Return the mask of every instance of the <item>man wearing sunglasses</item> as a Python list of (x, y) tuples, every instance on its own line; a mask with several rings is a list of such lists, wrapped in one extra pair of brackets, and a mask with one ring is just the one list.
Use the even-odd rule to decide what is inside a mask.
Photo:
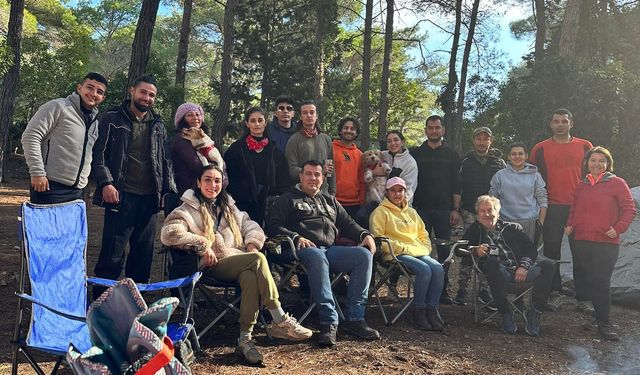
[(294, 107), (294, 102), (292, 98), (288, 96), (279, 96), (275, 102), (275, 115), (268, 127), (268, 132), (270, 141), (274, 142), (275, 146), (284, 154), (285, 153), (286, 145), (289, 139), (296, 131), (296, 127), (292, 125), (292, 121), (295, 114)]

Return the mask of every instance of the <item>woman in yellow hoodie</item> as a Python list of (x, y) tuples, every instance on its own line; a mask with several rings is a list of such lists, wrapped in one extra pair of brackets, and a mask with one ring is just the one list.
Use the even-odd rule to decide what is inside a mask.
[[(406, 184), (404, 180), (398, 177), (393, 177), (386, 182), (386, 197), (374, 211), (370, 218), (370, 229), (374, 236), (383, 236), (389, 238), (392, 250), (400, 262), (405, 265), (416, 275), (414, 285), (414, 324), (418, 329), (442, 331), (444, 324), (437, 309), (444, 282), (444, 270), (441, 264), (429, 255), (432, 249), (428, 233), (423, 222), (415, 209), (408, 206), (406, 195)], [(383, 255), (386, 259), (391, 259), (388, 247), (382, 247)]]

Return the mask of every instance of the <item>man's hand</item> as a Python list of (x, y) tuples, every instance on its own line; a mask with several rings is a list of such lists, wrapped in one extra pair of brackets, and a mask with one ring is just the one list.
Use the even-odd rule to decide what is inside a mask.
[(210, 247), (206, 249), (206, 250), (202, 257), (203, 258), (203, 262), (206, 267), (213, 267), (218, 264), (218, 260), (213, 250)]
[(517, 283), (524, 282), (526, 279), (528, 272), (529, 271), (525, 268), (520, 266), (516, 269), (514, 276), (514, 278)]
[(298, 239), (297, 246), (298, 250), (299, 249), (310, 247), (316, 247), (316, 245), (311, 241), (305, 238), (300, 236)]
[(450, 216), (450, 225), (453, 226), (459, 223), (461, 218), (459, 212), (456, 210), (452, 210)]
[(470, 247), (470, 249), (477, 257), (481, 257), (486, 255), (488, 253), (489, 249), (489, 245), (485, 244), (480, 244), (482, 245), (474, 246)]
[(618, 234), (613, 227), (610, 227), (610, 229), (604, 233), (607, 237), (611, 238), (615, 238), (619, 235)]
[(119, 203), (119, 193), (117, 189), (112, 185), (108, 184), (110, 185), (105, 185), (102, 190), (102, 193), (103, 201), (107, 203), (115, 204)]
[(247, 252), (258, 252), (260, 251), (259, 247), (255, 244), (253, 243), (249, 243), (246, 247)]
[(568, 236), (570, 236), (573, 232), (573, 227), (571, 226), (566, 226), (564, 229), (564, 233)]
[(31, 185), (36, 192), (42, 192), (50, 190), (49, 184), (48, 180), (46, 176), (33, 176), (35, 177), (31, 177)]
[(360, 245), (368, 249), (374, 255), (376, 251), (376, 247), (374, 239), (371, 235), (366, 235), (363, 239)]

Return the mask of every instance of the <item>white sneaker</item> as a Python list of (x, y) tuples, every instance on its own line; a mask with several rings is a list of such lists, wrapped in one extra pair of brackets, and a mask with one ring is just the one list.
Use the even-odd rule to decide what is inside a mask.
[(309, 329), (304, 327), (293, 317), (286, 313), (284, 319), (281, 323), (271, 323), (266, 329), (270, 336), (277, 338), (285, 339), (291, 341), (300, 341), (308, 339), (312, 336), (313, 332)]

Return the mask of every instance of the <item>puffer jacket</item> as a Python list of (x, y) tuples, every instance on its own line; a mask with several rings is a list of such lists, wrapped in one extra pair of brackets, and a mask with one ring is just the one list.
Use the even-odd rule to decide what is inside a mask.
[[(185, 250), (190, 250), (194, 248), (206, 248), (214, 245), (205, 237), (203, 217), (200, 208), (200, 201), (196, 196), (193, 190), (188, 189), (181, 198), (183, 203), (168, 215), (161, 230), (161, 241), (164, 245)], [(254, 244), (261, 249), (266, 239), (262, 228), (255, 222), (251, 220), (247, 214), (236, 207), (233, 198), (229, 197), (229, 204), (242, 236), (243, 242), (239, 247), (235, 242), (232, 230), (224, 216), (220, 214), (220, 222), (217, 229), (224, 241), (224, 245), (229, 249), (237, 249), (245, 252), (247, 244)]]
[(50, 180), (72, 187), (83, 189), (87, 184), (91, 168), (92, 156), (92, 148), (98, 137), (98, 122), (96, 118), (98, 110), (94, 108), (90, 116), (90, 124), (86, 124), (84, 115), (82, 111), (80, 97), (74, 92), (66, 98), (54, 99), (42, 105), (31, 119), (22, 135), (21, 139), (26, 161), (29, 168), (30, 177), (45, 176)]
[(475, 213), (475, 204), (478, 197), (489, 193), (491, 179), (496, 172), (505, 168), (506, 164), (502, 157), (502, 153), (497, 149), (490, 149), (488, 153), (486, 162), (483, 164), (479, 161), (476, 151), (469, 152), (462, 160), (459, 175), (462, 190), (461, 195), (461, 205), (463, 209), (469, 212)]
[[(127, 173), (129, 143), (132, 137), (132, 123), (129, 108), (129, 100), (125, 100), (120, 106), (111, 109), (104, 113), (100, 119), (98, 138), (94, 146), (92, 168), (97, 183), (97, 187), (93, 202), (97, 205), (103, 206), (102, 189), (105, 185), (112, 184), (116, 189), (121, 190)], [(151, 160), (158, 208), (159, 210), (162, 194), (175, 193), (176, 191), (171, 163), (165, 151), (164, 142), (166, 138), (166, 130), (159, 116), (152, 113), (154, 118), (151, 124)]]
[[(388, 237), (395, 255), (408, 255), (417, 257), (430, 255), (432, 249), (430, 239), (424, 223), (414, 209), (408, 206), (406, 199), (403, 203), (402, 207), (398, 207), (385, 197), (378, 207), (374, 210), (370, 218), (370, 229), (373, 235), (378, 236)], [(385, 259), (390, 260), (392, 257), (387, 247), (383, 245), (382, 249)]]
[(269, 236), (285, 235), (293, 239), (295, 244), (299, 235), (312, 241), (318, 246), (332, 247), (340, 231), (340, 236), (359, 242), (370, 233), (355, 222), (338, 202), (334, 196), (321, 192), (312, 197), (301, 190), (299, 183), (295, 188), (279, 197), (272, 210), (267, 230)]

